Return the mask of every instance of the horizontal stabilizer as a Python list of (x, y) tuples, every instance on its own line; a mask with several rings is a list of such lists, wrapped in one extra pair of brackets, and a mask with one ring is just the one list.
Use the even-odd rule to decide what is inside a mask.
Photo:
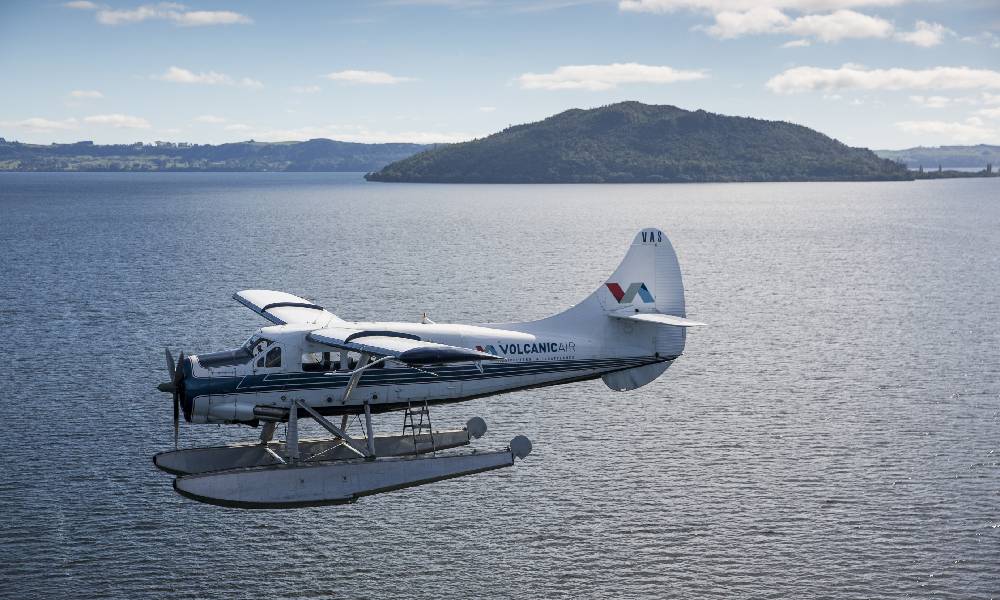
[(489, 360), (501, 360), (502, 357), (468, 348), (435, 343), (421, 340), (416, 335), (389, 331), (368, 331), (344, 327), (329, 327), (310, 332), (307, 338), (314, 342), (338, 348), (384, 356), (390, 356), (402, 362), (413, 365), (420, 365)]
[(644, 322), (679, 327), (695, 327), (706, 326), (706, 324), (683, 317), (658, 313), (612, 313), (608, 314), (613, 318)]
[(332, 313), (306, 299), (284, 292), (268, 290), (244, 290), (234, 294), (233, 298), (248, 308), (277, 325), (296, 324), (313, 324), (324, 326), (341, 320)]

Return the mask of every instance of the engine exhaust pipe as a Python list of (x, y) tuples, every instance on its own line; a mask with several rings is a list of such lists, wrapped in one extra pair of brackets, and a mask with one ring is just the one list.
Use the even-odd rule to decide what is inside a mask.
[(289, 410), (282, 408), (263, 406), (256, 406), (253, 410), (253, 415), (261, 421), (272, 422), (278, 422), (286, 420), (289, 414)]

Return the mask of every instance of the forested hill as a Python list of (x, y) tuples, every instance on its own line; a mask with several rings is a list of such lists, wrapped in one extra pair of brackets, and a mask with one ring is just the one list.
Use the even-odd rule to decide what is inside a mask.
[(96, 145), (90, 142), (67, 144), (38, 145), (7, 141), (0, 137), (0, 171), (317, 171), (370, 171), (433, 146), (402, 143), (368, 144), (318, 139), (301, 142), (264, 143), (252, 141), (217, 145), (201, 145), (168, 143), (116, 145)]
[(880, 180), (913, 179), (903, 165), (876, 156), (871, 150), (849, 147), (814, 130), (790, 123), (720, 115), (702, 111), (688, 111), (672, 106), (625, 102), (588, 110), (573, 109), (535, 123), (514, 126), (486, 138), (434, 148), (399, 161), (365, 177), (372, 181), (399, 182), (542, 183), (791, 181)]

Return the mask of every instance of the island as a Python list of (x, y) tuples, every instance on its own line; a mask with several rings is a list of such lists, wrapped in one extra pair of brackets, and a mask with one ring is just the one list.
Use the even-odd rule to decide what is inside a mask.
[(867, 149), (850, 147), (813, 129), (787, 122), (721, 115), (700, 110), (690, 111), (668, 105), (652, 105), (629, 101), (587, 110), (571, 109), (538, 122), (514, 126), (484, 138), (432, 148), (390, 164), (365, 176), (368, 181), (442, 183), (611, 183), (913, 180), (915, 176), (901, 163), (879, 157)]
[(282, 142), (270, 143), (250, 141), (215, 145), (166, 142), (102, 145), (87, 141), (68, 144), (27, 144), (0, 138), (0, 171), (295, 171), (364, 172), (373, 170), (433, 146), (404, 143), (365, 144), (319, 139), (297, 142)]

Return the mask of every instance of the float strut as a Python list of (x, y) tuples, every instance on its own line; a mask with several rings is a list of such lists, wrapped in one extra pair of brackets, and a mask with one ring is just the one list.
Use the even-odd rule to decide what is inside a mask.
[(367, 440), (369, 459), (375, 459), (374, 436), (371, 419), (371, 411), (369, 402), (365, 400), (364, 406), (367, 434)]
[(303, 409), (319, 424), (344, 442), (346, 447), (360, 456), (368, 456), (362, 450), (358, 449), (357, 442), (341, 429), (336, 427), (314, 409), (301, 400), (293, 400), (293, 405), (292, 409), (296, 411), (299, 406)]
[(290, 463), (297, 463), (299, 458), (297, 422), (298, 405), (297, 401), (293, 400), (289, 411), (286, 440), (287, 452)]

